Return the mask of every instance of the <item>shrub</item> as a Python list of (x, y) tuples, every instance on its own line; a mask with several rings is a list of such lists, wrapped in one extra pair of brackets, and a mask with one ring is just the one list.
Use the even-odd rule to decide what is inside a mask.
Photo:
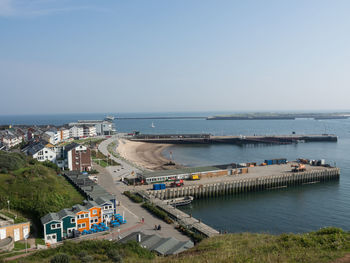
[(0, 168), (6, 168), (6, 169), (11, 171), (19, 169), (25, 166), (26, 162), (26, 158), (23, 154), (17, 153), (9, 153), (1, 151), (0, 152)]
[(107, 253), (108, 258), (109, 258), (114, 262), (118, 263), (122, 263), (123, 261), (121, 256), (117, 250), (115, 249), (110, 249)]
[(134, 194), (129, 191), (124, 191), (124, 195), (125, 195), (130, 198), (133, 202), (137, 203), (141, 203), (143, 202), (143, 198), (142, 198), (139, 196)]
[(153, 205), (154, 204), (149, 203), (146, 203), (142, 204), (142, 207), (146, 209), (152, 213), (153, 214), (165, 221), (165, 222), (169, 224), (173, 223), (173, 221), (167, 214), (167, 213)]
[(5, 174), (9, 173), (8, 172), (7, 168), (3, 167), (2, 167), (0, 171), (0, 173)]
[(50, 263), (68, 263), (70, 262), (69, 258), (70, 257), (66, 254), (60, 253), (62, 254), (58, 254), (53, 257), (50, 261)]

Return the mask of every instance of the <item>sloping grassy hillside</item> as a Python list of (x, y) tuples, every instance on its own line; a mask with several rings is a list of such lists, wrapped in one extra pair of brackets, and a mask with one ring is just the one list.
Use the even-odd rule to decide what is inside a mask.
[[(10, 160), (10, 162), (14, 164), (6, 173), (1, 173), (2, 168), (0, 165), (0, 208), (7, 208), (7, 200), (10, 200), (10, 205), (11, 209), (15, 209), (32, 218), (37, 223), (42, 216), (50, 212), (56, 212), (63, 208), (68, 208), (75, 204), (82, 202), (84, 198), (78, 191), (61, 176), (57, 175), (54, 169), (47, 167), (41, 163), (31, 160), (24, 156), (19, 157), (15, 154), (15, 160), (11, 155), (13, 154), (7, 154), (6, 160)], [(5, 156), (7, 153), (2, 153), (0, 156)], [(17, 159), (24, 160), (19, 162)]]
[(180, 262), (184, 263), (209, 262), (277, 262), (302, 262), (313, 263), (330, 262), (337, 258), (341, 257), (346, 253), (350, 253), (350, 233), (337, 228), (325, 228), (318, 231), (304, 234), (284, 234), (280, 235), (258, 234), (245, 233), (239, 234), (230, 234), (219, 236), (204, 240), (199, 245), (192, 249), (183, 253), (179, 256), (164, 259), (160, 258), (155, 262)]
[[(318, 231), (304, 234), (287, 234), (277, 235), (244, 233), (240, 234), (228, 234), (206, 239), (201, 242), (195, 247), (179, 255), (166, 257), (155, 256), (154, 254), (139, 246), (136, 242), (125, 245), (108, 241), (84, 241), (79, 243), (67, 242), (62, 246), (57, 248), (39, 252), (25, 259), (21, 259), (21, 262), (49, 262), (54, 257), (59, 254), (69, 258), (70, 262), (124, 262), (187, 263), (195, 263), (210, 262), (214, 263), (223, 262), (227, 263), (238, 262), (302, 262), (313, 263), (330, 262), (350, 252), (350, 233), (341, 230), (337, 228), (326, 228)], [(83, 261), (88, 259), (91, 261)]]
[[(70, 241), (65, 242), (63, 246), (53, 249), (44, 250), (36, 253), (26, 258), (20, 259), (19, 262), (52, 262), (51, 259), (68, 258), (70, 263), (77, 262), (131, 262), (135, 263), (146, 262), (151, 262), (155, 258), (155, 254), (139, 246), (136, 241), (125, 244), (107, 241), (108, 240), (96, 241), (91, 240), (89, 241), (83, 241), (79, 243), (75, 243)], [(67, 261), (54, 261), (57, 262), (69, 262)]]

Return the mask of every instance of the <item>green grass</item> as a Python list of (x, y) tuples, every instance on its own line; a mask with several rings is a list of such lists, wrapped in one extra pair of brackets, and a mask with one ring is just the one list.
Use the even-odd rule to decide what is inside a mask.
[(83, 241), (79, 243), (65, 242), (64, 245), (57, 248), (40, 251), (21, 260), (20, 262), (49, 262), (55, 256), (59, 254), (64, 254), (68, 256), (71, 262), (87, 262), (87, 258), (92, 262), (119, 262), (115, 260), (120, 256), (125, 263), (133, 262), (178, 263), (222, 263), (255, 262), (262, 263), (293, 262), (318, 263), (333, 262), (335, 259), (343, 257), (345, 253), (350, 253), (350, 233), (337, 228), (326, 228), (318, 231), (302, 234), (286, 234), (278, 235), (243, 233), (222, 235), (205, 239), (191, 249), (178, 255), (165, 257), (158, 256), (139, 246), (135, 241), (128, 244), (122, 244), (105, 240), (101, 241)]
[(97, 164), (98, 164), (103, 167), (120, 165), (120, 164), (116, 162), (112, 159), (108, 158), (103, 154), (99, 151), (95, 152), (97, 151), (92, 150), (91, 152), (92, 160)]
[(14, 224), (22, 223), (27, 222), (28, 222), (28, 219), (27, 219), (23, 217), (17, 213), (12, 211), (11, 209), (10, 212), (8, 210), (2, 209), (1, 211), (0, 209), (0, 213), (14, 220)]
[(183, 263), (216, 262), (262, 262), (301, 262), (314, 263), (331, 262), (337, 258), (341, 257), (346, 253), (350, 253), (350, 233), (337, 228), (326, 228), (318, 231), (304, 234), (284, 234), (280, 235), (258, 234), (247, 233), (235, 234), (228, 234), (206, 239), (201, 242), (196, 246), (177, 257), (172, 257), (164, 259), (161, 258), (155, 262), (179, 262)]
[[(14, 243), (14, 251), (19, 250), (24, 250), (26, 248), (26, 244), (23, 242), (18, 241)], [(27, 248), (30, 248), (30, 244), (28, 242), (27, 244)]]
[(62, 176), (58, 176), (53, 169), (38, 162), (34, 162), (31, 160), (27, 160), (25, 166), (13, 171), (10, 171), (6, 174), (0, 174), (0, 209), (7, 210), (7, 200), (10, 200), (10, 208), (19, 212), (25, 216), (31, 218), (38, 227), (41, 227), (40, 218), (50, 212), (56, 212), (64, 208), (68, 208), (83, 201), (84, 197)]
[(35, 244), (38, 245), (45, 245), (45, 243), (44, 239), (40, 238), (36, 238), (35, 240)]
[(96, 241), (90, 240), (92, 241), (82, 241), (78, 243), (68, 241), (58, 248), (43, 250), (36, 253), (25, 258), (22, 258), (20, 262), (49, 262), (55, 256), (64, 254), (69, 257), (70, 262), (118, 262), (116, 258), (122, 258), (124, 263), (133, 262), (151, 262), (155, 258), (155, 254), (141, 247), (135, 242), (131, 242), (127, 244), (123, 244), (115, 242), (111, 242), (106, 240)]

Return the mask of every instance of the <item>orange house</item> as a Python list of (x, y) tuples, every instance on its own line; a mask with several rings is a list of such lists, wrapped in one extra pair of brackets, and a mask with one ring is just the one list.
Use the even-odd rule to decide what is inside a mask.
[(73, 207), (73, 211), (77, 216), (77, 230), (81, 232), (82, 232), (85, 230), (87, 230), (87, 232), (90, 228), (90, 211), (89, 209), (85, 207), (80, 205), (77, 205)]
[(85, 206), (89, 211), (90, 213), (90, 227), (94, 224), (98, 224), (102, 222), (102, 210), (100, 206), (94, 201), (88, 201)]

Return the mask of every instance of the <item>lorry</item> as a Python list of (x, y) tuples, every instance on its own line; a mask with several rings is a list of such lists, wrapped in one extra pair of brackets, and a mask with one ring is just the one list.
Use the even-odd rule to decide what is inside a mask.
[(170, 184), (170, 187), (180, 187), (184, 185), (182, 178), (181, 180), (176, 180)]

